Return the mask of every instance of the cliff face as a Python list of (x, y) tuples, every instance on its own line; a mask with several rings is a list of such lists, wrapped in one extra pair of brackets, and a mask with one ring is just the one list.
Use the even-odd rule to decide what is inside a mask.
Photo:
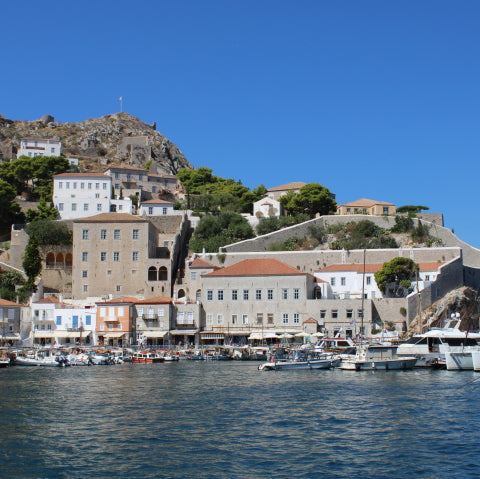
[(151, 159), (150, 171), (156, 173), (176, 174), (180, 168), (193, 168), (175, 144), (156, 131), (156, 124), (149, 125), (126, 113), (118, 113), (98, 118), (75, 123), (63, 123), (55, 122), (53, 117), (47, 115), (36, 121), (17, 121), (0, 118), (0, 152), (4, 158), (15, 158), (22, 138), (51, 138), (62, 142), (62, 148), (64, 156), (78, 158), (82, 169), (94, 171), (100, 171), (108, 165), (123, 164), (142, 167)]

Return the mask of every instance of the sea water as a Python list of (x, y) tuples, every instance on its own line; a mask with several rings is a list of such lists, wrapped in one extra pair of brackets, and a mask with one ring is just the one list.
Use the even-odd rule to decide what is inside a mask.
[(258, 371), (256, 362), (181, 361), (173, 363), (57, 368), (14, 367), (0, 370), (0, 477), (5, 478), (295, 478), (465, 478), (480, 476), (480, 416), (478, 412), (480, 389), (480, 373), (430, 370), (357, 372), (336, 370)]

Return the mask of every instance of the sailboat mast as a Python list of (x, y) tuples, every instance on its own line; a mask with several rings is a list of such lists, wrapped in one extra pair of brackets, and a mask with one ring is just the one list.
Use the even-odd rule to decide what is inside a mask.
[(362, 286), (362, 296), (361, 301), (362, 299), (361, 306), (361, 325), (360, 332), (361, 336), (363, 334), (364, 336), (364, 299), (365, 293), (364, 295), (365, 285), (365, 273), (366, 265), (365, 261), (366, 255), (366, 251), (364, 248), (363, 253), (363, 265)]

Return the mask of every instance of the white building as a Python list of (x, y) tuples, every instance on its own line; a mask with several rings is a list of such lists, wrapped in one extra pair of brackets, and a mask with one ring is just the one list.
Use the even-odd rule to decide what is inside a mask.
[(280, 217), (281, 213), (281, 206), (280, 202), (270, 197), (266, 197), (253, 203), (253, 216), (257, 218), (262, 219), (260, 218)]
[(54, 182), (53, 201), (56, 208), (59, 212), (61, 219), (75, 219), (88, 217), (103, 213), (113, 212), (126, 213), (132, 213), (132, 202), (130, 198), (124, 199), (112, 199), (112, 180), (110, 176), (99, 173), (63, 173), (54, 176)]
[(61, 156), (62, 146), (61, 142), (53, 139), (29, 138), (23, 138), (20, 143), (20, 148), (17, 155), (17, 159), (21, 156), (35, 157), (36, 156)]
[(180, 210), (174, 210), (172, 202), (167, 201), (159, 199), (151, 199), (153, 200), (142, 201), (140, 204), (139, 215), (144, 216), (157, 216), (174, 215), (176, 214), (183, 215), (184, 212)]
[(91, 345), (96, 344), (95, 329), (96, 331), (96, 307), (92, 306), (77, 307), (71, 304), (61, 303), (57, 298), (46, 298), (39, 301), (32, 303), (33, 339), (33, 343), (37, 345), (59, 345), (76, 344)]
[[(382, 269), (383, 263), (376, 263), (372, 264), (334, 264), (326, 267), (318, 271), (314, 272), (315, 277), (324, 281), (328, 284), (328, 299), (357, 299), (362, 297), (362, 290), (365, 298), (383, 298), (383, 294), (379, 289), (375, 280), (374, 274)], [(420, 291), (435, 281), (440, 273), (440, 269), (443, 263), (419, 263), (419, 269), (418, 288)], [(416, 282), (412, 284), (413, 289), (416, 289)]]

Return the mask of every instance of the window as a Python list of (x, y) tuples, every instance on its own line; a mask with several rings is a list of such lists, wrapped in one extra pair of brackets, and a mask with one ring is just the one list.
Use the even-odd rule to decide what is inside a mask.
[(115, 229), (114, 232), (114, 239), (117, 240), (121, 239), (120, 232), (120, 230), (119, 229)]
[(257, 300), (261, 300), (262, 298), (262, 290), (260, 289), (256, 289), (255, 295), (256, 299)]
[(63, 188), (63, 182), (59, 182), (58, 184), (58, 188), (61, 189)]
[(139, 239), (139, 230), (137, 229), (133, 229), (132, 232), (132, 239)]
[(217, 324), (223, 324), (223, 315), (224, 314), (221, 313), (217, 314)]
[(218, 290), (217, 293), (217, 300), (219, 301), (223, 301), (224, 295), (224, 291), (222, 290)]
[(135, 251), (133, 252), (132, 253), (132, 261), (138, 261), (138, 255), (139, 253)]
[(91, 317), (90, 315), (86, 315), (85, 320), (85, 322), (86, 326), (90, 326), (91, 324)]
[(212, 301), (213, 299), (213, 290), (207, 290), (207, 301)]
[(105, 252), (101, 252), (100, 255), (100, 261), (104, 262), (105, 260), (106, 262), (107, 257), (107, 253)]
[(353, 310), (351, 309), (347, 309), (346, 313), (346, 317), (349, 319), (353, 318)]
[(288, 324), (289, 320), (289, 314), (287, 313), (283, 313), (282, 316), (282, 323), (284, 324)]
[(191, 281), (196, 281), (197, 277), (197, 272), (192, 272), (191, 271), (190, 276)]
[(300, 314), (298, 313), (294, 313), (294, 317), (293, 320), (294, 324), (299, 324), (300, 320)]
[(107, 231), (106, 229), (102, 229), (100, 232), (100, 239), (104, 240), (107, 239)]
[(325, 319), (326, 317), (326, 310), (320, 310), (320, 318)]
[(212, 325), (213, 323), (213, 314), (207, 314), (206, 321), (207, 325)]
[(148, 213), (149, 215), (153, 215), (153, 207), (148, 207)]
[(116, 285), (116, 292), (120, 292), (121, 290), (121, 286), (120, 285)]
[(267, 323), (269, 324), (273, 324), (274, 322), (274, 317), (273, 313), (268, 313), (267, 316)]
[(114, 262), (118, 262), (119, 260), (119, 255), (120, 253), (118, 252), (114, 252), (113, 256), (113, 260)]
[(114, 172), (114, 177), (115, 179), (119, 179), (119, 173), (118, 172)]
[(63, 203), (59, 203), (58, 205), (58, 209), (59, 211), (63, 211), (64, 209), (64, 205)]
[(83, 208), (84, 211), (88, 211), (89, 210), (89, 206), (88, 203), (84, 203)]
[(284, 288), (283, 290), (282, 288), (282, 298), (283, 300), (287, 300), (288, 298), (288, 289)]
[(66, 182), (66, 188), (69, 189), (70, 187), (70, 183), (68, 182)]
[(268, 289), (267, 292), (267, 299), (269, 300), (273, 300), (273, 289)]
[(246, 314), (242, 315), (242, 323), (243, 325), (247, 325), (248, 323), (248, 316), (249, 315)]
[(300, 290), (299, 288), (295, 288), (293, 292), (294, 295), (294, 299), (298, 300), (300, 297)]
[(80, 183), (80, 188), (83, 189), (85, 188), (85, 183), (83, 182)]
[(341, 286), (345, 286), (346, 284), (346, 279), (345, 277), (341, 277)]
[(330, 282), (331, 286), (335, 286), (336, 281), (334, 280), (337, 278), (333, 277), (330, 279)]
[(95, 183), (95, 189), (99, 189), (100, 187), (100, 183)]
[(73, 189), (77, 189), (77, 182), (73, 182)]
[(88, 261), (88, 252), (82, 252), (82, 261), (84, 262)]
[(97, 204), (97, 211), (102, 211), (102, 205), (101, 204)]
[(158, 307), (157, 312), (158, 312), (158, 316), (160, 317), (164, 317), (164, 308), (162, 307)]
[(88, 189), (92, 189), (92, 183), (88, 183)]
[(83, 270), (82, 273), (82, 278), (87, 278), (88, 274), (87, 270)]
[(60, 320), (62, 319), (61, 316), (56, 316), (56, 325), (61, 325), (62, 321)]
[(89, 238), (89, 230), (84, 230), (86, 229), (82, 230), (82, 239), (84, 240), (88, 240)]
[(237, 315), (235, 314), (233, 315), (232, 315), (231, 319), (232, 325), (238, 324), (237, 323)]
[(338, 310), (332, 310), (331, 315), (332, 319), (337, 319), (338, 317)]
[(84, 293), (88, 292), (88, 285), (83, 285), (83, 292), (86, 292)]
[(363, 311), (362, 309), (358, 309), (357, 313), (357, 317), (360, 319), (363, 318)]
[(102, 186), (105, 191), (107, 188), (107, 183), (102, 183)]
[(194, 324), (194, 312), (192, 311), (188, 311), (187, 314), (187, 324)]
[(366, 279), (366, 284), (369, 285), (371, 284), (371, 276), (367, 276)]
[(162, 210), (163, 215), (166, 215), (167, 213), (167, 208), (165, 207), (163, 207)]
[(257, 313), (257, 324), (262, 324), (263, 322), (263, 313)]
[(232, 290), (231, 295), (231, 299), (234, 301), (238, 300), (238, 291), (236, 290)]
[(71, 206), (71, 211), (76, 211), (77, 207), (77, 204), (76, 203), (72, 203)]
[(244, 289), (243, 292), (243, 300), (249, 300), (249, 291), (248, 289)]

